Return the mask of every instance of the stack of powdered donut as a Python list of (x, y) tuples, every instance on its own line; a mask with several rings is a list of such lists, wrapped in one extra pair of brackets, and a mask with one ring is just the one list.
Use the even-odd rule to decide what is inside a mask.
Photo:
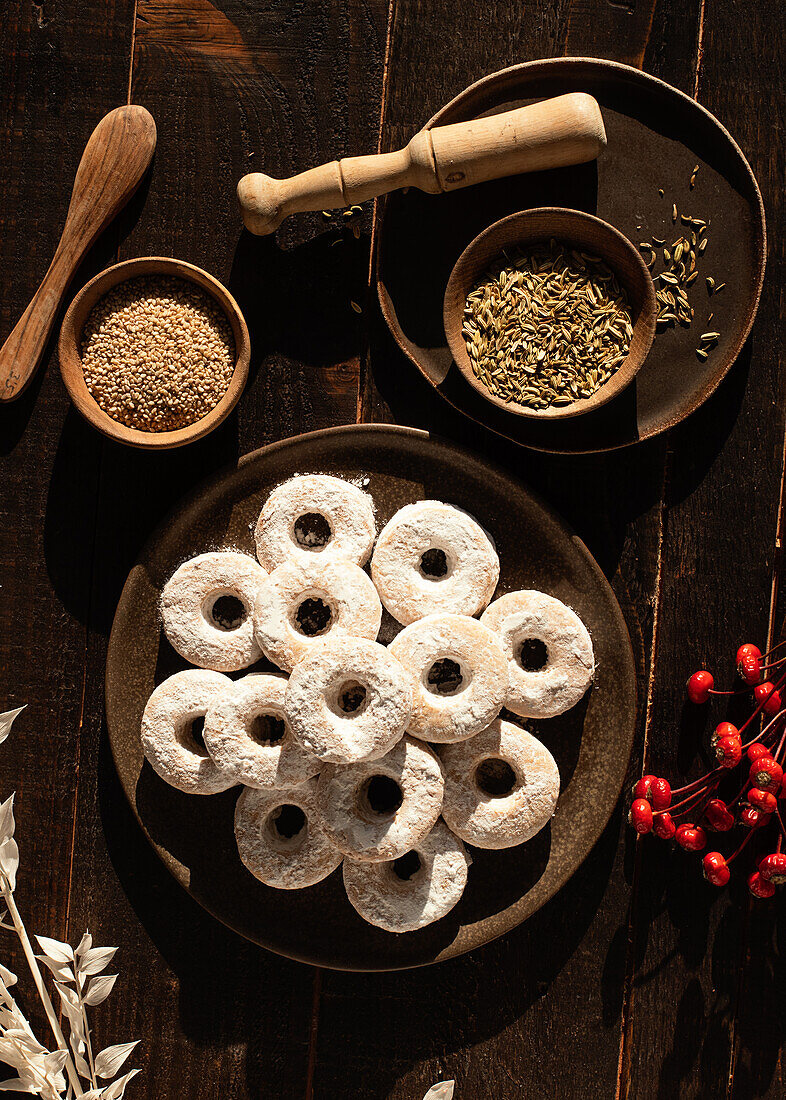
[[(234, 817), (239, 856), (250, 872), (268, 886), (294, 890), (318, 883), (341, 865), (348, 899), (365, 921), (394, 933), (418, 929), (448, 914), (464, 892), (470, 859), (463, 845), (499, 850), (526, 842), (547, 824), (554, 812), (560, 788), (559, 771), (549, 751), (527, 730), (498, 716), (503, 707), (522, 718), (546, 718), (563, 713), (581, 700), (595, 673), (590, 634), (574, 612), (558, 600), (535, 590), (508, 593), (491, 602), (499, 577), (499, 559), (490, 537), (468, 513), (445, 503), (424, 500), (399, 509), (377, 537), (373, 501), (365, 491), (334, 476), (309, 475), (292, 478), (271, 492), (254, 531), (258, 560), (231, 550), (204, 554), (182, 563), (163, 589), (160, 614), (171, 645), (196, 668), (174, 674), (154, 690), (143, 713), (142, 742), (146, 758), (165, 782), (192, 794), (211, 794), (242, 785)], [(384, 607), (404, 627), (387, 648), (377, 642)], [(264, 657), (284, 671), (227, 677)], [(194, 733), (198, 719), (204, 719), (202, 748)]]

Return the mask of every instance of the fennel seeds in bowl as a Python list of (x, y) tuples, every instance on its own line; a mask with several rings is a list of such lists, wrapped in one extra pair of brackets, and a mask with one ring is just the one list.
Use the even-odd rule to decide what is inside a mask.
[(627, 296), (612, 270), (601, 259), (554, 241), (504, 254), (475, 285), (467, 297), (462, 330), (474, 375), (496, 398), (538, 410), (568, 405), (577, 400), (589, 398), (618, 370), (629, 350), (633, 331), (633, 319)]
[(85, 322), (81, 340), (82, 368), (87, 389), (102, 409), (115, 420), (127, 426), (151, 433), (181, 429), (203, 418), (219, 403), (229, 386), (234, 371), (236, 352), (232, 330), (226, 315), (213, 297), (194, 283), (178, 277), (153, 275), (130, 279), (117, 285), (98, 301)]

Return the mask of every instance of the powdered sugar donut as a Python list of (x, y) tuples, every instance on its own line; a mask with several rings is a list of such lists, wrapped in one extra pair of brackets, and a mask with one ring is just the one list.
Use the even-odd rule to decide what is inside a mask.
[(320, 768), (319, 762), (302, 748), (293, 735), (284, 715), (284, 699), (287, 677), (273, 674), (249, 674), (231, 685), (230, 689), (215, 698), (207, 714), (204, 727), (204, 743), (211, 757), (224, 774), (233, 778), (236, 783), (255, 788), (284, 788), (297, 785), (316, 775)]
[(490, 539), (481, 526), (467, 512), (438, 501), (421, 501), (403, 507), (393, 516), (380, 533), (372, 558), (371, 573), (383, 604), (393, 617), (405, 625), (434, 613), (451, 612), (473, 616), (484, 609), (493, 595), (499, 578), (499, 559)]
[(164, 587), (161, 598), (161, 609), (164, 631), (171, 645), (189, 662), (200, 667), (223, 672), (236, 671), (249, 666), (260, 658), (261, 651), (254, 637), (252, 611), (258, 588), (265, 576), (264, 570), (249, 556), (232, 550), (202, 554), (187, 561), (179, 567)]
[(191, 669), (172, 675), (153, 691), (145, 707), (142, 720), (141, 737), (144, 754), (155, 771), (165, 782), (187, 793), (209, 795), (224, 791), (236, 783), (236, 779), (222, 771), (194, 738), (192, 728), (195, 721), (204, 717), (217, 696), (232, 690), (232, 682), (224, 675), (210, 671)]
[(505, 707), (522, 717), (545, 718), (562, 714), (580, 701), (593, 679), (595, 667), (592, 642), (586, 627), (575, 613), (558, 599), (537, 591), (519, 591), (504, 595), (492, 603), (482, 617), (481, 622), (498, 634), (507, 659), (509, 684)]
[(319, 776), (316, 804), (321, 823), (330, 839), (344, 854), (360, 860), (374, 861), (391, 860), (408, 852), (432, 829), (441, 812), (443, 785), (442, 770), (437, 756), (425, 746), (405, 736), (386, 755), (375, 761), (345, 766), (327, 765)]
[(316, 779), (291, 788), (268, 791), (251, 788), (244, 789), (237, 802), (235, 813), (235, 834), (241, 861), (252, 874), (266, 885), (280, 889), (302, 889), (322, 881), (342, 862), (342, 855), (331, 843), (319, 824), (315, 810)]
[(389, 649), (413, 678), (413, 710), (408, 730), (412, 735), (427, 741), (440, 743), (461, 741), (473, 736), (488, 725), (499, 713), (507, 692), (507, 671), (505, 658), (496, 635), (479, 621), (463, 615), (442, 614), (425, 617), (405, 628), (392, 642)]
[(343, 870), (344, 885), (350, 902), (362, 918), (371, 924), (391, 932), (406, 932), (424, 927), (445, 916), (459, 901), (465, 888), (470, 859), (460, 840), (439, 819), (431, 832), (418, 842), (410, 852), (394, 861), (374, 863), (345, 858)]
[(266, 656), (279, 667), (289, 671), (323, 639), (346, 635), (376, 640), (381, 621), (382, 607), (372, 581), (360, 567), (342, 559), (288, 561), (274, 570), (263, 581), (259, 589), (254, 609), (254, 626), (257, 640)]
[(362, 566), (368, 560), (376, 533), (373, 502), (369, 495), (350, 483), (332, 476), (312, 474), (292, 478), (277, 487), (265, 502), (256, 526), (255, 537), (258, 558), (263, 567), (270, 571), (288, 560), (307, 562), (317, 557), (324, 560), (342, 558)]
[(499, 849), (511, 847), (527, 841), (542, 829), (554, 815), (560, 788), (560, 778), (556, 763), (546, 747), (526, 730), (504, 720), (497, 720), (470, 742), (445, 747), (442, 754), (445, 777), (443, 815), (450, 829), (467, 843), (480, 848)]
[(295, 667), (288, 683), (285, 699), (285, 711), (293, 732), (303, 747), (325, 763), (348, 763), (381, 758), (403, 736), (411, 715), (412, 699), (410, 677), (388, 649), (373, 641), (344, 637), (322, 641), (309, 656)]

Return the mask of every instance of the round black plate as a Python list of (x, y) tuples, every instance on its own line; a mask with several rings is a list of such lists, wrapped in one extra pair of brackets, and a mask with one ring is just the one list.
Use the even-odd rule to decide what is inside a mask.
[[(513, 478), (460, 449), (413, 429), (354, 425), (294, 438), (258, 451), (190, 496), (152, 537), (127, 579), (113, 624), (106, 669), (106, 706), (111, 746), (122, 785), (145, 834), (169, 870), (201, 905), (242, 935), (284, 955), (333, 968), (370, 970), (410, 968), (461, 954), (516, 926), (554, 895), (585, 859), (607, 822), (620, 791), (631, 751), (636, 707), (636, 690), (631, 647), (622, 614), (608, 583), (582, 542)], [(426, 498), (443, 499), (471, 511), (496, 540), (502, 565), (499, 593), (526, 587), (547, 591), (574, 607), (591, 631), (597, 659), (597, 682), (579, 706), (561, 718), (527, 724), (555, 754), (564, 786), (552, 824), (527, 845), (505, 851), (475, 851), (465, 896), (448, 917), (418, 932), (396, 935), (373, 928), (359, 918), (346, 899), (339, 869), (317, 886), (295, 892), (268, 889), (249, 874), (239, 860), (233, 834), (233, 809), (238, 789), (213, 797), (188, 796), (164, 784), (143, 759), (139, 729), (144, 706), (155, 685), (185, 665), (169, 646), (160, 629), (158, 602), (162, 585), (184, 559), (209, 549), (235, 547), (253, 553), (252, 527), (268, 493), (287, 476), (310, 471), (366, 480), (381, 524), (406, 503)], [(387, 616), (381, 640), (392, 639), (396, 626)]]
[[(740, 352), (754, 319), (763, 281), (766, 250), (764, 211), (757, 183), (742, 152), (718, 120), (688, 96), (637, 69), (607, 61), (568, 58), (522, 64), (491, 75), (465, 90), (427, 123), (431, 127), (507, 110), (534, 100), (579, 90), (591, 93), (601, 105), (609, 143), (597, 162), (490, 182), (445, 195), (429, 196), (413, 188), (387, 197), (382, 215), (377, 267), (378, 294), (385, 318), (398, 344), (449, 403), (473, 419), (516, 442), (545, 451), (579, 453), (614, 449), (654, 436), (681, 421), (712, 394)], [(514, 211), (541, 206), (566, 206), (599, 215), (638, 244), (655, 236), (670, 241), (685, 227), (671, 223), (674, 202), (680, 211), (709, 222), (709, 243), (689, 295), (696, 314), (692, 326), (660, 333), (634, 384), (602, 408), (569, 421), (529, 421), (490, 404), (472, 389), (452, 362), (442, 324), (442, 300), (450, 271), (463, 249), (485, 227)], [(711, 329), (722, 335), (706, 362), (696, 357), (696, 348), (712, 311)], [(727, 286), (712, 298), (707, 292), (705, 275)], [(695, 165), (699, 166), (694, 189), (688, 185)]]

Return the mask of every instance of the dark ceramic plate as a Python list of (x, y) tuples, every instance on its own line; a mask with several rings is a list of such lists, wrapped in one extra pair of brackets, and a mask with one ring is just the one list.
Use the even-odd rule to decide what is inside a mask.
[[(527, 63), (492, 74), (465, 90), (428, 122), (429, 127), (500, 112), (537, 99), (579, 90), (591, 93), (601, 104), (609, 144), (596, 163), (499, 180), (434, 197), (413, 189), (388, 196), (383, 209), (377, 267), (377, 287), (383, 314), (398, 344), (442, 396), (468, 416), (516, 442), (542, 450), (572, 454), (608, 450), (651, 437), (675, 425), (705, 401), (727, 373), (741, 349), (753, 323), (763, 281), (766, 250), (764, 211), (757, 183), (742, 152), (718, 120), (688, 96), (639, 70), (612, 62), (571, 58)], [(689, 296), (696, 312), (692, 326), (657, 334), (653, 348), (632, 385), (601, 409), (566, 422), (525, 420), (487, 402), (473, 390), (452, 361), (442, 323), (442, 300), (451, 269), (466, 245), (487, 226), (512, 212), (542, 206), (572, 207), (602, 217), (638, 244), (655, 236), (671, 241), (683, 224), (672, 225), (672, 203), (682, 212), (710, 222), (708, 245)], [(711, 311), (714, 315), (710, 328), (721, 333), (720, 341), (704, 363), (694, 353)], [(726, 285), (720, 295), (708, 296), (705, 274)], [(693, 191), (688, 184), (695, 165), (700, 165)]]
[[(607, 581), (581, 541), (514, 479), (465, 452), (414, 429), (382, 426), (353, 426), (314, 433), (278, 443), (251, 455), (192, 495), (153, 536), (126, 582), (113, 624), (106, 673), (106, 705), (111, 745), (121, 782), (146, 836), (171, 873), (205, 909), (244, 936), (286, 956), (334, 968), (376, 970), (414, 967), (461, 954), (516, 926), (554, 895), (585, 859), (607, 822), (623, 782), (631, 748), (636, 707), (636, 692), (631, 647), (622, 614)], [(476, 851), (463, 901), (444, 919), (418, 932), (395, 935), (371, 927), (358, 917), (344, 895), (340, 869), (316, 887), (294, 892), (272, 890), (257, 882), (240, 863), (233, 838), (233, 808), (238, 790), (212, 797), (191, 797), (165, 785), (142, 758), (139, 721), (154, 685), (184, 665), (161, 634), (156, 606), (162, 585), (183, 559), (212, 548), (237, 547), (253, 553), (251, 530), (266, 496), (284, 478), (304, 472), (324, 472), (348, 478), (367, 478), (381, 524), (404, 504), (424, 498), (444, 499), (472, 512), (496, 540), (502, 564), (500, 592), (530, 587), (545, 590), (573, 606), (592, 632), (597, 661), (597, 681), (581, 705), (563, 717), (530, 725), (557, 757), (564, 787), (552, 825), (526, 846), (500, 852)], [(390, 641), (396, 625), (386, 617), (381, 640)]]

